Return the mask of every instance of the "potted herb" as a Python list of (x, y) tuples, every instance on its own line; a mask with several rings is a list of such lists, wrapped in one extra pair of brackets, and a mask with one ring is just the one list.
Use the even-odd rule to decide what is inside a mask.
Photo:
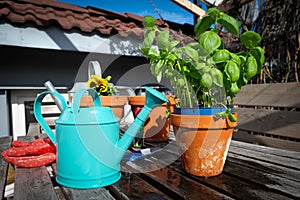
[[(207, 15), (198, 21), (194, 28), (195, 34), (195, 40), (186, 44), (186, 40), (176, 40), (170, 30), (160, 30), (156, 27), (154, 18), (150, 16), (145, 17), (143, 23), (146, 30), (144, 35), (144, 39), (141, 51), (150, 61), (152, 74), (157, 77), (158, 82), (163, 76), (169, 79), (179, 100), (178, 109), (170, 116), (184, 168), (189, 173), (199, 176), (212, 176), (221, 174), (234, 127), (237, 126), (237, 114), (232, 113), (230, 106), (233, 101), (235, 96), (240, 90), (242, 86), (246, 84), (256, 75), (260, 73), (264, 59), (264, 54), (263, 49), (259, 46), (261, 38), (258, 33), (251, 31), (246, 31), (240, 34), (241, 29), (238, 22), (233, 18), (215, 8), (211, 8), (207, 11)], [(226, 49), (220, 35), (224, 31), (229, 32), (242, 43), (244, 49), (239, 52), (234, 53)], [(184, 163), (190, 160), (194, 163)]]

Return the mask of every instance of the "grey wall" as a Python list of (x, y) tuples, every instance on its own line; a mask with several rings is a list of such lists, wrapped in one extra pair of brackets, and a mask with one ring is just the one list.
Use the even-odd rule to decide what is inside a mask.
[[(102, 70), (103, 76), (112, 75), (112, 83), (125, 84), (124, 82), (119, 82), (122, 76), (132, 69), (142, 67), (144, 68), (138, 72), (143, 74), (135, 74), (126, 78), (132, 86), (134, 85), (138, 86), (147, 82), (151, 82), (155, 81), (154, 77), (152, 76), (148, 65), (144, 66), (149, 62), (144, 57), (134, 56), (124, 56), (99, 53), (92, 53), (76, 52), (60, 50), (51, 50), (22, 47), (17, 47), (0, 45), (1, 62), (0, 65), (0, 87), (42, 87), (45, 81), (49, 80), (57, 87), (66, 87), (71, 88), (75, 82), (87, 81), (87, 68), (90, 60), (99, 60)], [(137, 82), (133, 76), (138, 76)]]

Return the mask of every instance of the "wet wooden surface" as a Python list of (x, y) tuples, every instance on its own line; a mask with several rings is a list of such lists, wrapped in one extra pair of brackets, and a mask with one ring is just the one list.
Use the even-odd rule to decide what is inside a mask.
[[(235, 141), (231, 142), (229, 153), (222, 174), (214, 177), (197, 177), (186, 173), (183, 169), (177, 152), (177, 148), (174, 139), (168, 142), (162, 143), (148, 143), (149, 146), (154, 145), (162, 148), (150, 156), (134, 161), (122, 160), (121, 164), (122, 170), (121, 169), (122, 176), (121, 180), (112, 185), (103, 188), (89, 189), (74, 189), (60, 186), (55, 180), (55, 175), (56, 167), (55, 163), (49, 166), (29, 169), (21, 168), (16, 168), (15, 187), (14, 199), (18, 200), (53, 199), (71, 199), (76, 200), (80, 199), (84, 200), (89, 199), (248, 199), (300, 199), (300, 153), (295, 151), (288, 151)], [(10, 143), (9, 138), (0, 138), (0, 145), (6, 144), (6, 149)], [(6, 175), (2, 173), (1, 181)]]

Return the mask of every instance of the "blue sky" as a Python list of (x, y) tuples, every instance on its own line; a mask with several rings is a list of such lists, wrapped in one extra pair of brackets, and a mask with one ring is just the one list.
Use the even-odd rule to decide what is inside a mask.
[[(57, 0), (59, 1), (77, 5), (84, 7), (89, 6), (87, 5), (107, 10), (122, 13), (128, 12), (143, 16), (150, 15), (156, 18), (159, 18), (151, 4), (149, 0)], [(163, 19), (175, 22), (181, 24), (188, 23), (193, 25), (193, 15), (189, 12), (185, 10), (169, 0), (151, 0), (154, 4), (163, 18)]]

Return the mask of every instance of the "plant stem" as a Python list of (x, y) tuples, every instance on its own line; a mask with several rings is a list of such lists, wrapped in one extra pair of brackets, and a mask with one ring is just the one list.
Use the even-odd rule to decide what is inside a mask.
[(186, 80), (186, 76), (184, 70), (182, 70), (182, 69), (179, 62), (177, 60), (177, 64), (179, 71), (181, 71), (183, 75), (183, 76), (187, 91), (186, 94), (187, 94), (186, 97), (188, 100), (188, 105), (189, 105), (188, 107), (192, 108), (192, 101), (190, 93), (190, 91), (187, 79)]

